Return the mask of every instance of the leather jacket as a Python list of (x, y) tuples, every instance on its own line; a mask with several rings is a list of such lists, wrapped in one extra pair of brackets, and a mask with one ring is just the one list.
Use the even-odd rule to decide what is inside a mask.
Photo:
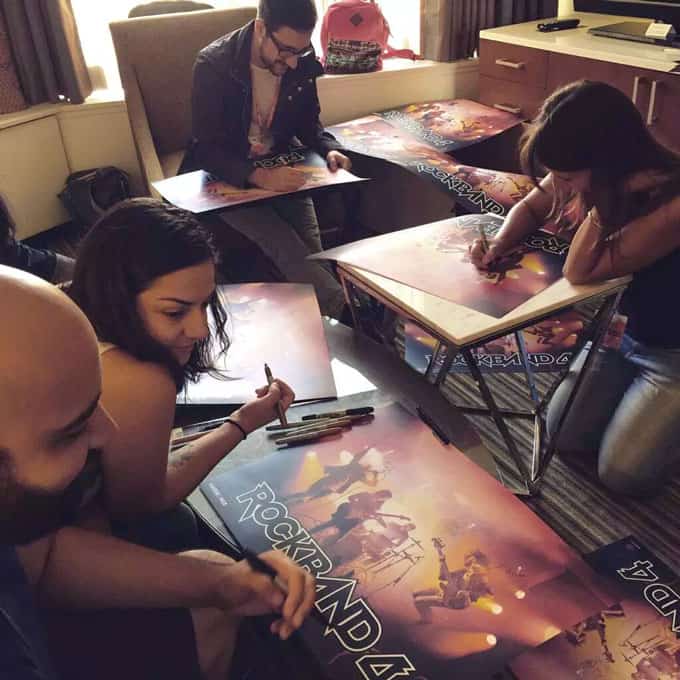
[[(250, 145), (248, 139), (252, 113), (252, 87), (250, 67), (254, 20), (244, 27), (215, 41), (200, 51), (194, 65), (192, 101), (192, 138), (179, 173), (202, 169), (215, 175), (236, 186), (245, 187), (249, 176), (253, 170), (253, 161), (249, 159)], [(288, 69), (282, 77), (280, 92), (271, 128), (274, 144), (271, 155), (287, 151), (294, 139), (325, 157), (330, 150), (342, 148), (335, 138), (324, 130), (319, 121), (320, 108), (315, 79), (323, 74), (323, 68), (313, 54), (299, 59), (297, 69)]]

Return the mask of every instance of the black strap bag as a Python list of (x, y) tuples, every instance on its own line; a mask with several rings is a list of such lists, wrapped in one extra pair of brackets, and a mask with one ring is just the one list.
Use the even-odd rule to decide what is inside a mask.
[(71, 215), (73, 220), (84, 227), (90, 227), (110, 208), (119, 202), (130, 197), (129, 176), (123, 171), (111, 165), (99, 168), (89, 169), (73, 173), (67, 177), (66, 185), (58, 195)]

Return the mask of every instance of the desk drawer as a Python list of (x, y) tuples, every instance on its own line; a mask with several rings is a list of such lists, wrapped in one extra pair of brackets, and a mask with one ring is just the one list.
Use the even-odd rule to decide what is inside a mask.
[(480, 75), (479, 80), (479, 101), (486, 105), (513, 113), (525, 119), (531, 119), (535, 117), (546, 95), (545, 89), (533, 87), (520, 83), (516, 83)]
[(547, 76), (548, 56), (546, 51), (490, 40), (480, 40), (480, 74), (498, 79), (519, 83), (523, 83), (532, 87), (545, 88)]

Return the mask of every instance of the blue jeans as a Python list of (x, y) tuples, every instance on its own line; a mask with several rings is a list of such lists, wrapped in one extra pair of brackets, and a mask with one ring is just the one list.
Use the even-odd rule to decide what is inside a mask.
[[(600, 349), (582, 383), (561, 431), (556, 447), (559, 452), (568, 453), (589, 451), (598, 453), (598, 473), (601, 480), (610, 490), (631, 495), (649, 495), (659, 488), (680, 459), (680, 349), (665, 349), (648, 347), (625, 335), (620, 350)], [(588, 351), (583, 350), (550, 402), (547, 417), (548, 432), (553, 433)]]
[(258, 245), (263, 252), (272, 260), (287, 281), (313, 284), (322, 313), (340, 319), (345, 305), (343, 289), (323, 262), (306, 260), (308, 255), (320, 252), (322, 248), (318, 222), (313, 202), (310, 197), (286, 196), (260, 204), (255, 204), (234, 208), (219, 215), (223, 221)]

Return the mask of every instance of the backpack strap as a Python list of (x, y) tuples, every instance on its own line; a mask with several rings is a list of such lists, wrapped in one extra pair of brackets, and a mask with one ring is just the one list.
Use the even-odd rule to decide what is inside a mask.
[(388, 44), (383, 52), (383, 58), (401, 58), (410, 59), (414, 61), (424, 59), (421, 55), (417, 54), (412, 50), (408, 49), (396, 49), (392, 47)]

